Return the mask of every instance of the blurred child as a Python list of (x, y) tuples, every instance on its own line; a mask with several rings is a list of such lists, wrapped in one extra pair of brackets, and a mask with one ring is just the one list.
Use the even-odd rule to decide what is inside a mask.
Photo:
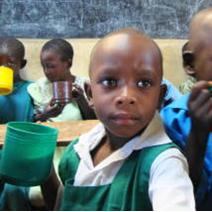
[(182, 94), (185, 94), (190, 93), (191, 90), (194, 84), (197, 81), (192, 70), (192, 58), (191, 52), (189, 47), (189, 43), (188, 41), (183, 45), (182, 49), (182, 53), (183, 67), (185, 72), (188, 76), (186, 81), (180, 84), (179, 89)]
[[(89, 106), (85, 94), (85, 90), (88, 83), (86, 79), (78, 76), (73, 75), (70, 71), (72, 65), (73, 55), (73, 49), (70, 43), (65, 40), (61, 39), (52, 39), (44, 44), (42, 48), (40, 57), (45, 77), (38, 80), (32, 84), (28, 87), (28, 91), (33, 100), (35, 108), (35, 121), (63, 121), (72, 120), (91, 119), (95, 118), (93, 111)], [(53, 82), (62, 81), (68, 81), (68, 80), (72, 81), (73, 86), (72, 91), (73, 100), (69, 104), (65, 105), (58, 104), (54, 104), (53, 93)]]
[[(8, 38), (0, 38), (0, 65), (7, 66), (13, 69), (14, 81), (14, 86), (13, 91), (11, 94), (4, 96), (0, 96), (0, 124), (4, 124), (10, 121), (33, 121), (33, 106), (30, 97), (27, 92), (27, 86), (31, 83), (22, 79), (20, 75), (20, 71), (25, 67), (27, 61), (25, 59), (25, 50), (24, 46), (18, 39), (14, 38)], [(1, 182), (0, 189), (0, 210), (30, 210), (30, 206), (28, 200), (28, 188), (16, 186), (8, 184)]]
[[(125, 29), (111, 34), (100, 40), (92, 51), (89, 72), (91, 83), (90, 100), (101, 123), (89, 132), (72, 141), (66, 150), (60, 162), (59, 172), (64, 188), (61, 198), (60, 210), (117, 210), (176, 210), (180, 209), (187, 210), (194, 210), (193, 188), (187, 173), (187, 166), (185, 158), (171, 142), (164, 132), (159, 116), (156, 112), (163, 97), (164, 87), (161, 83), (162, 77), (162, 57), (158, 46), (147, 36), (132, 29)], [(42, 185), (43, 193), (47, 203), (52, 210), (56, 197), (56, 193), (61, 191), (53, 170), (48, 181)]]
[(32, 104), (31, 99), (27, 92), (27, 87), (31, 82), (22, 79), (20, 75), (20, 71), (25, 67), (27, 61), (24, 59), (25, 53), (25, 49), (23, 44), (18, 40), (14, 38), (0, 38), (0, 61), (1, 65), (7, 66), (13, 69), (14, 73), (14, 86), (13, 91), (11, 94), (4, 96), (0, 96), (0, 124), (4, 124), (10, 121), (33, 121), (33, 108)]
[(189, 163), (190, 175), (196, 190), (196, 194), (197, 210), (212, 210), (212, 132), (212, 95), (209, 90), (210, 86), (210, 81), (212, 81), (212, 64), (211, 60), (212, 56), (212, 7), (199, 12), (191, 21), (189, 32), (189, 47), (191, 51), (190, 56), (193, 59), (190, 67), (190, 73), (195, 77), (198, 82), (192, 87), (190, 94), (185, 95), (181, 98), (163, 109), (161, 113), (168, 133), (172, 140), (183, 149), (184, 149), (187, 154), (188, 161)]

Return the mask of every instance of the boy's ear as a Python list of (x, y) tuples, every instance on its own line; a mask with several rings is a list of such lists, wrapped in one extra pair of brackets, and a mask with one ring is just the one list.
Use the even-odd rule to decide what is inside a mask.
[(183, 54), (183, 64), (186, 74), (191, 76), (195, 76), (194, 63), (194, 53), (191, 51), (185, 51)]
[(167, 85), (165, 84), (161, 84), (160, 87), (160, 94), (159, 98), (158, 105), (157, 109), (160, 110), (164, 103), (164, 99), (166, 95), (167, 89)]
[(89, 102), (88, 102), (90, 107), (93, 109), (94, 109), (93, 98), (92, 97), (92, 93), (91, 86), (89, 82), (86, 82), (84, 85), (85, 92)]
[(24, 68), (27, 63), (27, 60), (26, 59), (22, 59), (21, 64), (21, 69)]

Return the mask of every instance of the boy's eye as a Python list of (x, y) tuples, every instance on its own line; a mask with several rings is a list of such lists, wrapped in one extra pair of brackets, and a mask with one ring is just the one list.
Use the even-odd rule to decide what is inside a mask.
[(139, 82), (138, 80), (137, 86), (140, 88), (146, 88), (151, 86), (152, 84), (150, 80), (140, 80)]
[(101, 84), (105, 86), (106, 87), (115, 87), (117, 84), (117, 80), (113, 79), (105, 79), (101, 81)]

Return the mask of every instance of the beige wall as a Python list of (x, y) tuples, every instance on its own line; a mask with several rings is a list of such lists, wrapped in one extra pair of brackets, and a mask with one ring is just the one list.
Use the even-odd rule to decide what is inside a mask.
[[(164, 61), (163, 65), (164, 69), (164, 76), (171, 81), (176, 85), (179, 85), (186, 77), (182, 67), (181, 50), (182, 46), (185, 42), (185, 40), (167, 39), (155, 39), (162, 51)], [(24, 43), (26, 50), (26, 58), (28, 61), (26, 68), (27, 72), (23, 72), (23, 77), (27, 79), (34, 80), (38, 79), (39, 77), (43, 76), (42, 68), (40, 64), (40, 60), (39, 56), (42, 45), (48, 40), (42, 39), (19, 39)], [(73, 45), (74, 51), (74, 57), (72, 69), (72, 72), (77, 75), (83, 76), (87, 76), (88, 71), (89, 57), (92, 47), (94, 46), (98, 39), (67, 39)]]

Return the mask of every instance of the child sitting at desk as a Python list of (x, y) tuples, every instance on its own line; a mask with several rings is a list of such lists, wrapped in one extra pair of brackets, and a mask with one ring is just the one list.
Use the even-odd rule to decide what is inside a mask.
[(4, 124), (10, 121), (33, 121), (33, 107), (31, 99), (27, 91), (27, 87), (31, 82), (22, 79), (20, 75), (21, 69), (23, 69), (27, 61), (24, 59), (25, 55), (25, 50), (24, 46), (18, 39), (14, 38), (0, 38), (0, 56), (2, 65), (8, 66), (13, 69), (14, 81), (14, 87), (12, 93), (4, 96), (0, 96), (0, 124)]
[[(52, 39), (44, 44), (42, 48), (40, 57), (45, 77), (40, 79), (33, 83), (28, 87), (28, 91), (33, 100), (35, 108), (35, 121), (55, 121), (53, 122), (61, 121), (76, 120), (87, 119), (91, 119), (95, 118), (94, 112), (89, 106), (86, 98), (85, 91), (86, 87), (89, 86), (86, 79), (78, 76), (73, 75), (70, 71), (72, 65), (73, 55), (73, 49), (70, 43), (65, 40), (61, 39)], [(68, 81), (68, 80), (72, 81), (73, 88), (72, 92), (73, 98), (71, 102), (66, 105), (52, 104), (53, 100), (53, 82), (62, 81)]]
[(163, 109), (162, 109), (161, 114), (163, 118), (167, 132), (174, 142), (187, 152), (191, 178), (195, 187), (196, 193), (197, 210), (212, 210), (212, 130), (212, 99), (210, 89), (210, 83), (212, 79), (212, 7), (199, 12), (191, 21), (189, 32), (189, 39), (190, 57), (192, 58), (190, 66), (190, 73), (196, 78), (197, 82), (190, 91), (190, 93), (177, 100)]
[[(154, 41), (145, 35), (133, 29), (124, 29), (110, 34), (99, 41), (92, 51), (89, 72), (91, 83), (90, 100), (101, 123), (89, 132), (72, 141), (65, 151), (60, 163), (59, 172), (64, 188), (61, 198), (60, 210), (129, 210), (194, 210), (193, 188), (187, 172), (187, 164), (184, 157), (165, 134), (157, 110), (163, 97), (164, 87), (161, 83), (162, 77), (162, 55)], [(53, 170), (49, 178), (42, 186), (44, 197), (48, 206), (52, 209), (56, 200), (56, 192), (60, 198), (60, 184)]]

